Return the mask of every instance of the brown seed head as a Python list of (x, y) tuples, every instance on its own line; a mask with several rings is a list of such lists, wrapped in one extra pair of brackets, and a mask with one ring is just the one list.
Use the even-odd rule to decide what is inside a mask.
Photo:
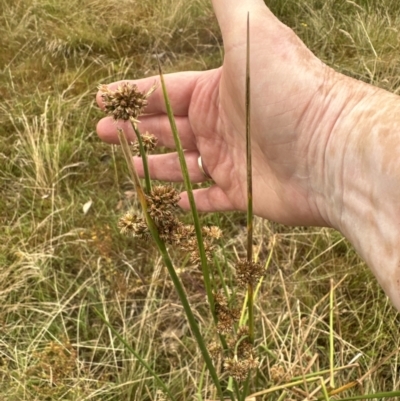
[(244, 259), (238, 261), (236, 268), (236, 278), (239, 285), (246, 288), (248, 284), (255, 285), (259, 280), (265, 273), (265, 272), (261, 264), (252, 261), (250, 262)]
[(254, 349), (249, 339), (249, 330), (247, 326), (241, 326), (238, 330), (236, 336), (236, 342), (235, 344), (236, 354), (239, 359), (245, 359), (254, 358)]
[(209, 226), (211, 227), (206, 226), (202, 228), (202, 232), (203, 236), (208, 237), (213, 239), (217, 239), (221, 238), (222, 234), (222, 231), (219, 227), (215, 226)]
[(215, 360), (220, 357), (222, 352), (222, 348), (221, 345), (215, 342), (213, 342), (208, 346), (208, 350), (209, 352), (211, 357)]
[(180, 199), (180, 196), (177, 190), (173, 187), (169, 185), (157, 185), (152, 188), (151, 194), (147, 198), (148, 203), (153, 205), (158, 208), (169, 209), (173, 209), (177, 208), (177, 205)]
[[(190, 253), (190, 255), (189, 262), (194, 265), (196, 266), (200, 266), (201, 264), (200, 252), (199, 251), (197, 242), (196, 238), (193, 238), (190, 242), (190, 244), (188, 241), (187, 249)], [(205, 238), (203, 238), (203, 242), (206, 259), (208, 263), (211, 263), (213, 259), (213, 255), (214, 247), (211, 243), (210, 241)]]
[(195, 235), (194, 225), (186, 225), (182, 224), (177, 227), (177, 228), (174, 233), (173, 241), (172, 242), (176, 245), (180, 247), (189, 253), (190, 252), (191, 252), (192, 247), (191, 243), (193, 239), (194, 241)]
[(180, 197), (177, 191), (172, 186), (166, 185), (157, 185), (152, 188), (151, 194), (146, 195), (146, 199), (148, 208), (148, 213), (155, 223), (163, 240), (169, 243), (174, 243), (176, 231), (182, 226), (182, 224), (175, 215), (175, 211)]
[(142, 114), (148, 103), (147, 99), (155, 89), (155, 85), (146, 93), (141, 92), (137, 89), (137, 85), (126, 82), (122, 82), (115, 91), (111, 91), (107, 85), (101, 85), (99, 88), (101, 92), (101, 97), (103, 101), (106, 113), (112, 116), (116, 120), (128, 120), (130, 119), (135, 122), (138, 122), (137, 118)]
[(224, 362), (224, 367), (230, 375), (236, 380), (240, 382), (245, 381), (248, 375), (251, 370), (257, 368), (259, 364), (257, 360), (252, 358), (241, 360), (236, 359), (238, 358), (226, 358)]
[(214, 299), (215, 313), (218, 321), (217, 326), (217, 332), (220, 334), (226, 334), (230, 332), (233, 328), (235, 322), (237, 322), (240, 317), (240, 309), (232, 308), (228, 307), (228, 302), (224, 295), (220, 292), (212, 294), (214, 295)]
[[(148, 153), (152, 152), (155, 148), (157, 144), (158, 138), (153, 135), (149, 133), (147, 131), (143, 134), (141, 134), (141, 137), (144, 149), (146, 153)], [(138, 141), (135, 141), (132, 146), (132, 152), (136, 155), (141, 156), (140, 152), (139, 143)]]
[(272, 366), (270, 370), (270, 375), (271, 379), (274, 383), (278, 383), (286, 379), (286, 374), (285, 370), (282, 365), (277, 365), (277, 364), (273, 366)]
[(118, 223), (118, 228), (119, 226), (121, 234), (130, 234), (133, 236), (141, 238), (147, 238), (149, 234), (148, 228), (144, 220), (135, 214), (131, 212), (127, 212), (124, 216), (121, 217)]

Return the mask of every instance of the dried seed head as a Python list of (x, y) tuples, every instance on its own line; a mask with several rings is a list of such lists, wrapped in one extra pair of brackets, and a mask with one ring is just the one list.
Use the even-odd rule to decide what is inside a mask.
[(137, 89), (137, 85), (128, 82), (124, 82), (118, 86), (117, 90), (111, 91), (107, 85), (101, 85), (99, 88), (101, 92), (101, 97), (105, 107), (105, 112), (110, 115), (116, 120), (128, 120), (130, 119), (135, 122), (138, 122), (137, 118), (142, 114), (148, 103), (147, 99), (156, 88), (154, 85), (147, 93), (142, 93)]
[[(189, 262), (194, 265), (196, 266), (200, 266), (201, 265), (201, 261), (200, 254), (198, 247), (197, 241), (195, 238), (189, 242), (187, 248), (189, 252), (190, 250), (190, 255)], [(205, 238), (203, 238), (203, 242), (206, 259), (208, 263), (211, 263), (213, 258), (212, 259), (214, 248), (214, 246)]]
[(233, 328), (235, 321), (230, 310), (229, 309), (219, 310), (218, 316), (217, 331), (217, 332), (224, 335), (229, 333)]
[(173, 243), (189, 253), (190, 253), (193, 246), (195, 246), (191, 243), (195, 241), (195, 230), (193, 225), (186, 225), (182, 224), (177, 227), (177, 228), (174, 233), (173, 239), (172, 241)]
[(210, 354), (210, 355), (214, 360), (218, 359), (221, 355), (222, 351), (222, 349), (221, 345), (215, 342), (213, 342), (208, 346), (208, 350)]
[(240, 309), (232, 308), (228, 307), (228, 302), (224, 295), (220, 292), (212, 294), (214, 295), (214, 301), (215, 313), (218, 321), (217, 326), (217, 332), (220, 334), (226, 334), (230, 332), (233, 328), (235, 322), (237, 322), (240, 317)]
[(131, 212), (127, 212), (124, 216), (119, 219), (118, 226), (122, 234), (130, 234), (137, 237), (142, 238), (147, 238), (149, 235), (149, 230), (144, 220), (135, 214)]
[(239, 285), (246, 288), (248, 284), (255, 285), (259, 280), (265, 273), (265, 272), (260, 263), (250, 262), (244, 259), (238, 261), (236, 268), (236, 278)]
[(287, 376), (285, 370), (282, 365), (275, 365), (271, 367), (270, 371), (270, 375), (271, 379), (274, 383), (278, 383), (284, 380)]
[[(206, 226), (202, 228), (203, 242), (206, 259), (208, 263), (211, 263), (213, 259), (213, 253), (215, 248), (213, 245), (213, 240), (218, 239), (222, 236), (222, 231), (216, 226), (212, 226), (208, 227)], [(197, 242), (198, 241), (194, 240), (189, 243), (189, 241), (186, 248), (190, 255), (189, 262), (196, 266), (201, 266), (201, 260)], [(195, 238), (195, 233), (193, 230), (193, 238)]]
[(148, 204), (154, 205), (154, 207), (158, 208), (169, 209), (173, 209), (177, 208), (177, 205), (180, 199), (180, 196), (177, 190), (173, 187), (169, 185), (157, 185), (152, 188), (151, 194), (147, 198)]
[(226, 297), (225, 296), (222, 292), (218, 292), (213, 294), (214, 299), (214, 303), (215, 303), (217, 309), (217, 304), (218, 306), (219, 307), (226, 307), (228, 306), (228, 302)]
[(224, 367), (225, 369), (229, 374), (231, 376), (236, 380), (240, 382), (246, 380), (249, 371), (248, 370), (246, 366), (242, 362), (237, 360), (233, 358), (226, 358), (224, 361)]
[(257, 359), (249, 358), (250, 359), (239, 360), (236, 358), (226, 358), (224, 362), (224, 367), (231, 377), (240, 382), (245, 381), (251, 369), (257, 368), (259, 364)]
[(159, 185), (153, 187), (151, 192), (146, 198), (148, 209), (148, 213), (153, 220), (157, 227), (161, 238), (168, 243), (174, 243), (175, 233), (182, 225), (182, 224), (175, 215), (175, 211), (177, 207), (177, 204), (180, 199), (178, 192), (171, 186), (167, 185)]
[[(176, 229), (172, 243), (173, 243), (189, 254), (189, 263), (196, 266), (200, 266), (201, 261), (196, 235), (195, 229), (193, 225), (182, 225)], [(209, 237), (203, 237), (203, 242), (206, 258), (208, 263), (211, 263), (214, 249), (214, 247)], [(217, 233), (217, 230), (213, 230), (213, 232)], [(205, 227), (203, 227), (203, 236), (204, 232)]]
[(248, 326), (241, 326), (238, 330), (236, 335), (235, 344), (236, 354), (239, 359), (246, 359), (253, 358), (254, 360), (254, 349), (249, 339), (249, 331)]
[(202, 232), (203, 236), (208, 237), (213, 239), (217, 239), (221, 238), (222, 234), (222, 232), (220, 228), (216, 226), (212, 226), (208, 227), (206, 226), (202, 228)]
[[(142, 143), (144, 148), (145, 152), (148, 153), (152, 152), (155, 148), (157, 144), (158, 138), (153, 135), (149, 133), (147, 131), (143, 134), (141, 134)], [(132, 146), (132, 152), (136, 155), (141, 156), (140, 152), (139, 143), (138, 141), (135, 141)]]

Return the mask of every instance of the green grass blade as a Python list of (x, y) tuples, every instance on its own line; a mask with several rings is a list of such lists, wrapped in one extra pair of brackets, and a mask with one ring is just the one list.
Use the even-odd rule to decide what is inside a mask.
[(240, 401), (245, 401), (247, 396), (249, 392), (250, 383), (251, 377), (251, 372), (249, 372), (245, 381), (243, 385), (242, 392), (240, 399)]
[(394, 391), (390, 392), (383, 392), (372, 394), (362, 395), (336, 399), (338, 400), (336, 401), (351, 401), (355, 400), (376, 399), (382, 399), (392, 397), (400, 397), (400, 391)]
[(246, 72), (245, 95), (246, 119), (246, 155), (247, 187), (247, 260), (252, 262), (253, 254), (253, 206), (252, 175), (252, 156), (251, 147), (250, 124), (250, 51), (249, 28), (249, 12), (247, 18), (247, 35), (246, 58)]
[(334, 336), (333, 329), (334, 307), (334, 286), (333, 279), (331, 279), (330, 282), (331, 287), (330, 294), (330, 303), (329, 326), (329, 333), (330, 353), (329, 357), (330, 363), (330, 386), (332, 389), (335, 388), (334, 377)]
[(94, 308), (95, 313), (98, 315), (103, 322), (112, 332), (124, 345), (126, 348), (139, 362), (149, 373), (155, 380), (162, 389), (168, 396), (172, 401), (177, 401), (174, 397), (170, 392), (166, 385), (157, 374), (141, 357), (133, 348), (117, 331), (105, 317), (97, 308)]
[[(246, 56), (246, 72), (245, 95), (246, 119), (246, 165), (247, 175), (247, 261), (252, 262), (253, 258), (253, 202), (252, 179), (252, 155), (251, 146), (250, 123), (250, 48), (249, 27), (250, 23), (249, 18), (249, 12), (247, 15), (247, 33)], [(251, 343), (254, 343), (254, 290), (253, 285), (249, 283), (247, 291), (248, 322), (249, 332), (249, 339)]]
[(212, 313), (214, 321), (216, 322), (215, 310), (209, 271), (203, 240), (199, 218), (194, 198), (192, 187), (184, 154), (175, 121), (172, 108), (171, 107), (164, 79), (160, 64), (159, 65), (159, 72), (166, 109), (175, 143), (176, 149), (178, 156), (183, 177), (185, 188), (187, 192), (191, 210), (198, 244), (203, 276), (207, 297)]
[(330, 398), (329, 397), (327, 389), (323, 378), (321, 377), (319, 377), (321, 384), (321, 388), (323, 396), (323, 400), (325, 401), (329, 401)]

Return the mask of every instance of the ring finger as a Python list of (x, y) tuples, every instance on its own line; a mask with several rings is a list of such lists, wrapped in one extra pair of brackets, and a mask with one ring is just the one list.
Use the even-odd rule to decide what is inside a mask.
[[(177, 152), (158, 155), (150, 155), (148, 158), (149, 172), (152, 179), (163, 181), (178, 182), (182, 182), (183, 178)], [(207, 178), (201, 170), (198, 163), (199, 152), (195, 151), (186, 151), (184, 154), (191, 182), (196, 183), (207, 181)], [(142, 160), (140, 157), (135, 157), (134, 160), (135, 166), (138, 172), (139, 176), (143, 177), (144, 176)]]

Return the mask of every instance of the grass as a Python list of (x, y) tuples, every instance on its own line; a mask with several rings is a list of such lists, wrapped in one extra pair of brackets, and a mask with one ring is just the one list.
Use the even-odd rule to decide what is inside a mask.
[[(192, 400), (197, 393), (203, 364), (168, 276), (154, 248), (119, 235), (116, 221), (134, 199), (120, 149), (100, 143), (95, 133), (95, 125), (101, 115), (94, 103), (97, 84), (125, 78), (136, 78), (157, 73), (157, 53), (166, 72), (188, 69), (202, 70), (219, 66), (222, 59), (222, 41), (208, 0), (145, 0), (134, 3), (125, 0), (60, 2), (52, 0), (0, 0), (0, 97), (0, 226), (0, 392), (4, 401), (37, 400), (161, 400), (155, 382), (95, 313), (94, 305), (170, 387), (177, 400)], [(361, 385), (344, 392), (345, 396), (397, 389), (400, 385), (398, 354), (383, 360), (399, 347), (399, 316), (349, 244), (337, 233), (329, 229), (289, 228), (255, 218), (254, 227), (255, 256), (262, 261), (271, 260), (256, 306), (256, 339), (262, 367), (257, 378), (256, 392), (270, 387), (286, 374), (295, 376), (312, 361), (311, 372), (329, 368), (329, 295), (331, 278), (338, 286), (335, 290), (334, 339), (334, 366), (343, 366), (358, 356), (359, 367), (336, 374), (337, 387), (367, 374)], [(317, 56), (341, 72), (398, 93), (400, 72), (398, 60), (400, 5), (399, 1), (269, 0), (271, 9), (304, 40)], [(246, 217), (240, 213), (202, 216), (203, 222), (218, 224), (225, 231), (224, 246), (215, 255), (229, 280), (234, 261), (246, 254)], [(206, 329), (210, 322), (201, 278), (185, 272), (186, 255), (176, 254), (177, 265), (200, 325)], [(299, 391), (287, 393), (287, 398), (303, 399)], [(211, 387), (209, 376), (204, 376), (204, 388)], [(91, 200), (92, 205), (85, 215), (83, 205)], [(279, 397), (274, 394), (263, 399), (274, 401)]]

